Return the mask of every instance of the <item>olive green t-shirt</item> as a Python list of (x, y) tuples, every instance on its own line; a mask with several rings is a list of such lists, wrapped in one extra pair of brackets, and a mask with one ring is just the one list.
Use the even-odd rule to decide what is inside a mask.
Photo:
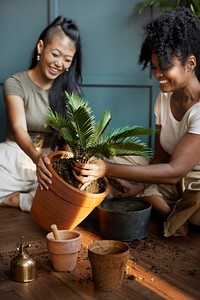
[[(28, 71), (24, 71), (11, 76), (5, 81), (4, 86), (4, 95), (13, 95), (18, 96), (23, 99), (27, 125), (29, 135), (30, 135), (35, 146), (36, 147), (50, 147), (52, 136), (53, 130), (49, 127), (45, 125), (45, 121), (47, 112), (47, 108), (49, 105), (49, 97), (48, 99), (49, 90), (44, 90), (35, 84), (28, 75)], [(11, 128), (7, 123), (7, 136), (10, 140), (14, 141), (13, 134)]]

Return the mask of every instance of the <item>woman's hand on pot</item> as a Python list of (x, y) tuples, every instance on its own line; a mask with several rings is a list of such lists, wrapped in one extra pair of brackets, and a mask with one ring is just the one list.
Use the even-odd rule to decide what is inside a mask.
[(37, 175), (40, 189), (42, 190), (45, 189), (49, 189), (49, 184), (52, 184), (52, 180), (51, 179), (52, 175), (50, 171), (47, 169), (46, 165), (51, 163), (47, 155), (43, 153), (40, 153), (37, 159), (37, 165), (36, 163), (37, 169)]
[(73, 171), (75, 178), (84, 184), (85, 183), (90, 182), (99, 178), (103, 178), (105, 176), (106, 170), (106, 162), (100, 159), (96, 159), (91, 163), (86, 163), (74, 162), (73, 167)]

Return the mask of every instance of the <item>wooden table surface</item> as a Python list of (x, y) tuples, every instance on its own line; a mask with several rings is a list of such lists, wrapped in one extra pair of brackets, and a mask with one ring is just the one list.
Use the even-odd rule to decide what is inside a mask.
[[(148, 234), (148, 239), (131, 243), (131, 251), (130, 258), (127, 264), (122, 286), (117, 292), (103, 292), (99, 291), (94, 288), (90, 263), (88, 259), (87, 247), (92, 242), (102, 238), (98, 232), (98, 221), (95, 214), (84, 221), (75, 229), (81, 232), (83, 236), (82, 243), (82, 248), (79, 254), (77, 264), (75, 270), (68, 272), (57, 272), (52, 269), (46, 245), (46, 232), (33, 222), (29, 214), (22, 212), (17, 209), (0, 207), (0, 299), (16, 300), (21, 299), (36, 300), (60, 300), (67, 299), (71, 300), (84, 299), (101, 299), (105, 300), (122, 299), (133, 299), (137, 300), (144, 299), (200, 299), (200, 246), (199, 231), (192, 233), (192, 242), (188, 244), (189, 238), (172, 239), (165, 239), (161, 237), (159, 231), (153, 226)], [(24, 241), (32, 245), (28, 250), (29, 255), (36, 260), (37, 272), (37, 279), (28, 283), (15, 282), (10, 279), (10, 263), (12, 258), (16, 256), (16, 245), (20, 243), (20, 236), (25, 236)]]

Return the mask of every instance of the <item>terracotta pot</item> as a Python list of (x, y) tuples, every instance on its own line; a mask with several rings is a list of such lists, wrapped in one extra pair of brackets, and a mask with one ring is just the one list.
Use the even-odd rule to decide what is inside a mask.
[(122, 284), (124, 276), (125, 269), (127, 261), (129, 258), (129, 247), (126, 243), (118, 241), (106, 240), (102, 240), (93, 243), (89, 245), (88, 250), (88, 256), (91, 264), (94, 283), (94, 287), (100, 290), (105, 291), (114, 291), (120, 288)]
[(151, 204), (142, 200), (137, 198), (133, 198), (117, 199), (111, 198), (113, 199), (107, 199), (101, 203), (98, 207), (99, 227), (101, 235), (106, 239), (120, 240), (123, 241), (141, 240), (147, 236), (147, 228), (150, 217), (151, 211)]
[(71, 271), (75, 269), (79, 252), (81, 248), (81, 244), (82, 236), (78, 231), (68, 230), (60, 230), (58, 231), (60, 239), (56, 240), (52, 232), (48, 233), (46, 237), (47, 241), (47, 248), (50, 253), (50, 256), (53, 268), (57, 271)]
[[(88, 216), (96, 206), (97, 206), (105, 199), (109, 192), (109, 185), (106, 179), (105, 180), (106, 189), (103, 193), (95, 194), (89, 193), (85, 191), (78, 190), (65, 181), (56, 173), (51, 164), (47, 166), (52, 175), (52, 184), (50, 185), (48, 190), (41, 191), (38, 186), (36, 194), (33, 200), (32, 207), (30, 213), (32, 219), (40, 226), (47, 231), (51, 231), (51, 224), (57, 224), (58, 229), (63, 229), (72, 230)], [(48, 155), (50, 161), (52, 161), (63, 154), (69, 154), (69, 152), (63, 151), (55, 151)]]

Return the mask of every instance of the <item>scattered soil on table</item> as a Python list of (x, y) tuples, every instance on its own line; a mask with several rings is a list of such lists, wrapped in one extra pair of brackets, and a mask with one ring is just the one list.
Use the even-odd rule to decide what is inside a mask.
[(168, 239), (163, 237), (159, 238), (153, 235), (139, 241), (133, 241), (128, 243), (130, 248), (130, 253), (133, 258), (133, 262), (143, 267), (156, 274), (161, 274), (165, 273), (169, 274), (178, 273), (184, 274), (192, 277), (199, 276), (200, 272), (200, 261), (197, 262), (195, 258), (196, 255), (195, 250), (193, 247), (186, 243), (182, 244), (182, 243), (179, 244), (177, 239), (182, 239), (180, 238), (174, 238)]

